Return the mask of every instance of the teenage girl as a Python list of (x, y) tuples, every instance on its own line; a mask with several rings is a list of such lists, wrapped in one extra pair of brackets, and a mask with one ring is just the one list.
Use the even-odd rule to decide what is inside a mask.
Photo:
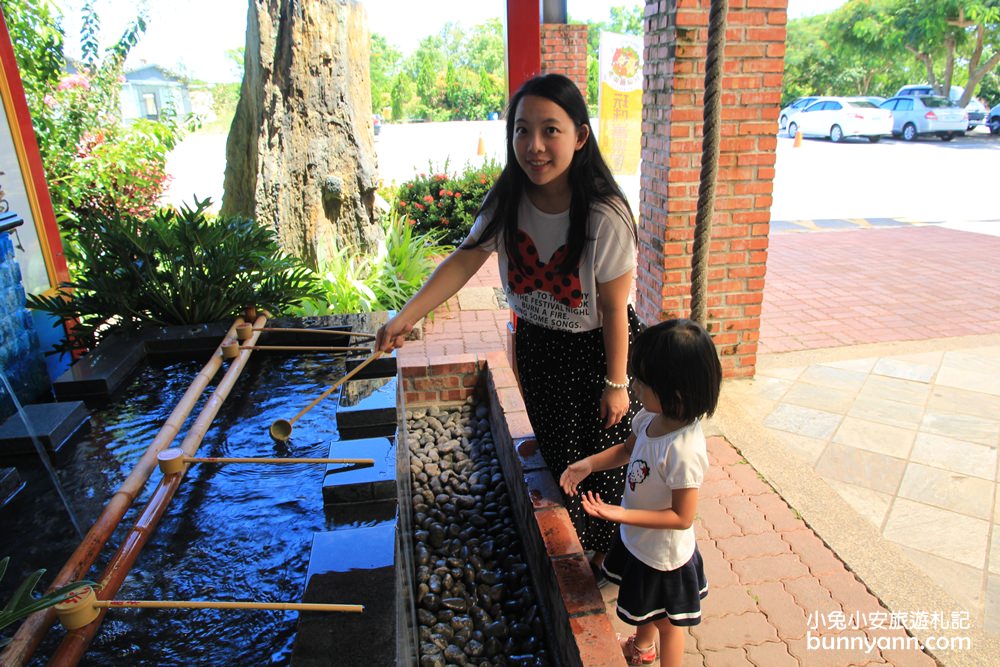
[[(601, 155), (591, 130), (586, 104), (576, 84), (562, 75), (550, 74), (529, 79), (511, 98), (506, 115), (507, 164), (485, 199), (467, 240), (441, 263), (420, 291), (377, 334), (376, 349), (397, 349), (417, 321), (454, 294), (477, 272), (492, 251), (497, 251), (500, 274), (508, 302), (518, 318), (515, 339), (515, 359), (524, 401), (540, 451), (556, 479), (569, 463), (623, 441), (638, 403), (630, 398), (626, 373), (629, 340), (639, 323), (629, 303), (636, 261), (636, 231), (631, 209)], [(598, 568), (610, 546), (617, 526), (584, 512), (578, 497), (566, 502), (584, 548), (594, 552), (591, 565)], [(591, 475), (584, 487), (616, 502), (622, 490), (623, 469)]]
[(708, 467), (706, 443), (699, 419), (713, 413), (717, 405), (723, 371), (713, 343), (706, 330), (692, 320), (673, 319), (648, 328), (635, 339), (630, 361), (634, 389), (643, 407), (632, 421), (632, 435), (623, 443), (569, 465), (559, 482), (569, 496), (581, 493), (582, 482), (596, 471), (628, 465), (622, 505), (609, 504), (593, 491), (582, 492), (583, 506), (588, 514), (621, 524), (620, 533), (602, 567), (607, 578), (620, 585), (616, 613), (623, 622), (637, 627), (637, 632), (622, 641), (623, 654), (630, 665), (650, 664), (656, 659), (655, 636), (659, 632), (662, 667), (679, 667), (683, 661), (684, 627), (701, 623), (701, 599), (707, 595), (707, 583), (692, 524), (697, 509), (698, 491)]

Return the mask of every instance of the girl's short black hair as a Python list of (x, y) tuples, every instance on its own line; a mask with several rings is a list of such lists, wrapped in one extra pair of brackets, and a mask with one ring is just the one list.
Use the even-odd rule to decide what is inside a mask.
[(722, 380), (722, 367), (714, 344), (708, 332), (699, 324), (689, 319), (671, 319), (647, 328), (634, 339), (630, 355), (630, 374), (652, 389), (660, 402), (665, 415), (689, 423), (702, 416), (713, 414), (717, 406)]

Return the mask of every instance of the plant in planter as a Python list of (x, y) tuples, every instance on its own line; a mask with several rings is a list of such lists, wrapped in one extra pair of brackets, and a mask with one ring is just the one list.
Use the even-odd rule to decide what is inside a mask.
[(322, 296), (306, 299), (302, 306), (292, 309), (291, 313), (305, 316), (398, 309), (422, 286), (442, 255), (450, 253), (453, 247), (442, 244), (440, 232), (419, 233), (413, 223), (392, 210), (382, 217), (384, 240), (366, 253), (352, 247), (341, 248), (320, 259), (319, 282)]
[(475, 219), (476, 213), (502, 169), (496, 161), (490, 161), (479, 167), (469, 167), (461, 174), (451, 175), (447, 174), (447, 162), (441, 172), (429, 174), (420, 174), (415, 178), (400, 185), (396, 192), (394, 210), (400, 215), (413, 221), (417, 230), (421, 232), (437, 231), (442, 234), (443, 241), (457, 246), (465, 239)]
[(276, 313), (317, 294), (315, 276), (299, 259), (282, 253), (272, 230), (242, 217), (212, 217), (205, 213), (211, 202), (207, 199), (195, 202), (195, 208), (162, 208), (147, 220), (120, 216), (106, 217), (80, 230), (73, 260), (81, 268), (72, 282), (62, 284), (55, 295), (29, 295), (28, 305), (64, 320), (76, 320), (72, 332), (58, 351), (92, 348), (100, 338), (113, 331), (146, 325), (193, 324), (224, 320), (240, 312), (247, 304), (255, 304)]

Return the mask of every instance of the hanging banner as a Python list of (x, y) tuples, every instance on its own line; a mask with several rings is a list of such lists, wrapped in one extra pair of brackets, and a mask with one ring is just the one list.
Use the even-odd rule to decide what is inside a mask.
[(638, 172), (641, 153), (643, 46), (642, 36), (620, 34), (601, 31), (599, 51), (598, 143), (604, 157), (613, 173), (619, 175), (633, 175)]

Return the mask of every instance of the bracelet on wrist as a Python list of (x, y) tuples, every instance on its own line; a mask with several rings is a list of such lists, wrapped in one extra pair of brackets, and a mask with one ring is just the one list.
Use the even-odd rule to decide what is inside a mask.
[(605, 376), (604, 379), (604, 384), (608, 387), (614, 389), (628, 389), (628, 378), (626, 378), (626, 381), (622, 383), (617, 383), (612, 381), (609, 377)]

